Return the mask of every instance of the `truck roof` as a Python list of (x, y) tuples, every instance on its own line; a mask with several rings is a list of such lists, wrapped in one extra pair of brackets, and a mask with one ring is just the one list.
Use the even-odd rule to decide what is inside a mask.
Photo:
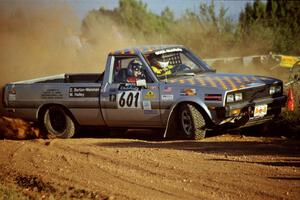
[(145, 46), (139, 46), (127, 48), (117, 50), (109, 53), (109, 55), (119, 56), (122, 55), (137, 55), (138, 53), (147, 54), (157, 51), (165, 49), (174, 48), (181, 48), (184, 46), (180, 45), (147, 45)]

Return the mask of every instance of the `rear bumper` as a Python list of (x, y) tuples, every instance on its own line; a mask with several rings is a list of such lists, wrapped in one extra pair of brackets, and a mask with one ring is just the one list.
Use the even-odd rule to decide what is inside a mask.
[[(216, 108), (216, 115), (217, 119), (215, 124), (218, 126), (229, 126), (234, 128), (239, 127), (244, 127), (256, 125), (261, 124), (273, 119), (273, 118), (281, 113), (281, 108), (286, 105), (287, 97), (284, 95), (279, 97), (273, 98), (267, 98), (257, 99), (251, 102), (242, 102), (233, 104), (223, 107)], [(254, 117), (254, 110), (256, 105), (267, 105), (267, 112), (265, 116), (259, 117)], [(238, 113), (234, 113), (234, 111), (239, 111)]]

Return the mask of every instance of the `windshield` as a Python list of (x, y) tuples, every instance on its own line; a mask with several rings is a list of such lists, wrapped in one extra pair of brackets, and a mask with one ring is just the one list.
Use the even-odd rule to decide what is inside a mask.
[(145, 57), (151, 67), (152, 71), (157, 75), (158, 79), (164, 79), (165, 77), (180, 76), (192, 76), (198, 73), (210, 72), (213, 71), (206, 63), (202, 61), (188, 50), (181, 48), (168, 48), (170, 49), (165, 49), (157, 51), (153, 53), (145, 55)]

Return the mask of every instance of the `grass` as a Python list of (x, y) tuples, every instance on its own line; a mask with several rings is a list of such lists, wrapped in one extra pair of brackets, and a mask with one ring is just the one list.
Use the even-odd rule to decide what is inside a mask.
[(7, 187), (9, 186), (6, 186), (0, 183), (0, 200), (29, 200), (29, 198), (23, 194), (23, 193), (13, 186)]

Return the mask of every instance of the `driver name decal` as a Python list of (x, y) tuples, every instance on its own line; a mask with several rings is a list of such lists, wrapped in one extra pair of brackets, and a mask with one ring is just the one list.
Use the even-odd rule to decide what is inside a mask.
[(72, 98), (84, 98), (99, 97), (99, 93), (100, 89), (99, 87), (70, 87), (69, 90), (69, 97)]

